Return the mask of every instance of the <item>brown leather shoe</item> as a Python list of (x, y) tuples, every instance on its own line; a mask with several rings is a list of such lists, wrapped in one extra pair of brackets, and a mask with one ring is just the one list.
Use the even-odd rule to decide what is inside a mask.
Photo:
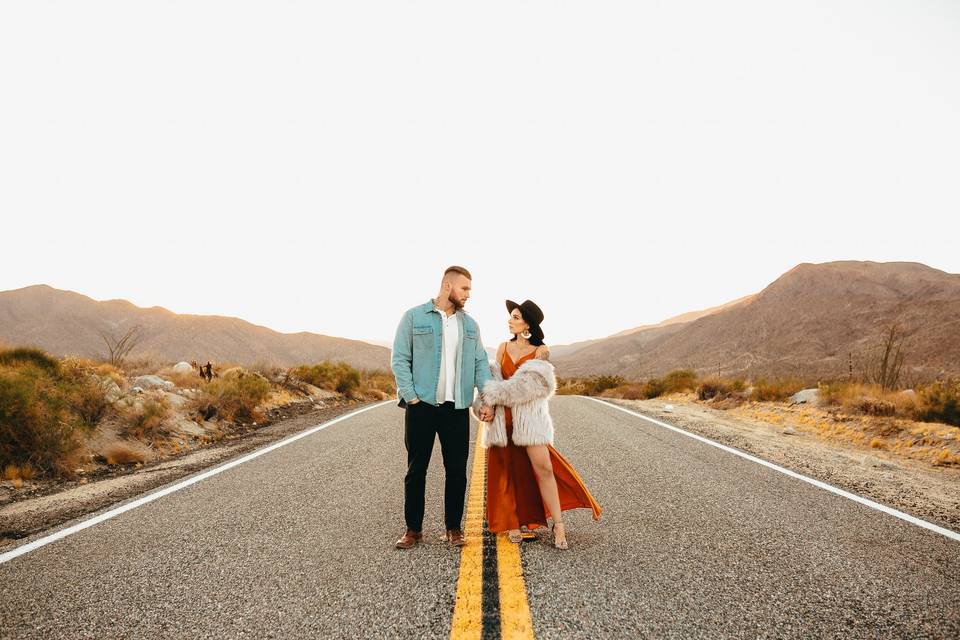
[(458, 529), (448, 529), (446, 532), (446, 537), (447, 541), (450, 546), (459, 547), (464, 545), (465, 541), (464, 536), (462, 530)]
[(405, 534), (398, 539), (395, 544), (395, 547), (399, 549), (409, 549), (416, 545), (422, 538), (422, 532), (415, 532), (411, 530), (407, 530)]

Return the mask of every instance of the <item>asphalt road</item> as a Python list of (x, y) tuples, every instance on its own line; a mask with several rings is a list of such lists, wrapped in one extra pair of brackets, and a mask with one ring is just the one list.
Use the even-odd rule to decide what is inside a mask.
[[(585, 398), (557, 397), (552, 404), (557, 430), (556, 446), (577, 468), (605, 511), (597, 523), (584, 510), (567, 514), (570, 550), (562, 553), (540, 540), (522, 544), (521, 556), (535, 635), (544, 638), (577, 637), (960, 637), (960, 543)], [(401, 411), (390, 403), (351, 418), (127, 512), (0, 564), (0, 638), (263, 637), (447, 637), (454, 608), (460, 554), (442, 542), (442, 467), (437, 446), (428, 478), (425, 544), (407, 553), (391, 546), (402, 530), (402, 478), (405, 471)]]

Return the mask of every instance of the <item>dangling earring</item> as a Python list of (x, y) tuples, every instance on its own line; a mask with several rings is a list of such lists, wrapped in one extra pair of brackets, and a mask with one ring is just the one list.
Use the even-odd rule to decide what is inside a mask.
[(529, 330), (525, 330), (519, 335), (525, 339), (529, 340), (532, 336), (532, 335)]

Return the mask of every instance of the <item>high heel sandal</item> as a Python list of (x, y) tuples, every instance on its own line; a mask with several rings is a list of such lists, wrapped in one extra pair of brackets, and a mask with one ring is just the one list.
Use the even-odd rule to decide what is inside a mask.
[(515, 543), (521, 543), (523, 538), (521, 530), (510, 530), (507, 534), (509, 541)]
[[(554, 522), (551, 527), (551, 532), (552, 530), (554, 540), (553, 545), (556, 549), (566, 550), (569, 548), (568, 544), (566, 540), (566, 535), (565, 526), (564, 522), (560, 521), (561, 522)], [(562, 527), (561, 531), (563, 534), (564, 539), (561, 542), (557, 542), (557, 532), (556, 527), (558, 526)]]

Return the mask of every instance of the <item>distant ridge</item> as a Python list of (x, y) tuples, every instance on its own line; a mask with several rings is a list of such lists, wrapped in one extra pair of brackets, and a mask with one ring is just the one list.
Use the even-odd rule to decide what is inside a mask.
[(705, 375), (719, 371), (724, 375), (839, 377), (848, 371), (850, 354), (858, 364), (875, 344), (884, 328), (897, 321), (904, 329), (907, 366), (916, 373), (928, 376), (960, 373), (960, 275), (947, 273), (918, 263), (897, 262), (889, 263), (845, 261), (820, 264), (805, 263), (793, 268), (757, 294), (701, 314), (693, 321), (672, 320), (593, 342), (574, 351), (553, 356), (560, 376), (611, 374), (632, 378), (656, 377), (676, 368), (692, 368)]
[(644, 325), (616, 333), (606, 338), (595, 339), (564, 345), (551, 346), (551, 356), (555, 359), (562, 356), (569, 355), (585, 347), (602, 342), (607, 339), (620, 337), (646, 331), (687, 323), (747, 301), (754, 297), (754, 293), (721, 305), (698, 311), (688, 312), (670, 318), (654, 325)]
[(105, 348), (100, 332), (116, 335), (139, 323), (143, 328), (143, 339), (130, 357), (150, 356), (162, 361), (172, 361), (198, 359), (246, 364), (264, 363), (285, 366), (329, 360), (343, 360), (357, 367), (369, 369), (389, 367), (390, 349), (356, 340), (333, 337), (307, 332), (285, 334), (236, 318), (223, 316), (178, 314), (158, 306), (143, 308), (121, 299), (98, 301), (78, 293), (40, 284), (18, 289), (0, 292), (0, 341), (17, 346), (38, 346), (55, 355), (71, 354), (91, 358), (104, 358)]

